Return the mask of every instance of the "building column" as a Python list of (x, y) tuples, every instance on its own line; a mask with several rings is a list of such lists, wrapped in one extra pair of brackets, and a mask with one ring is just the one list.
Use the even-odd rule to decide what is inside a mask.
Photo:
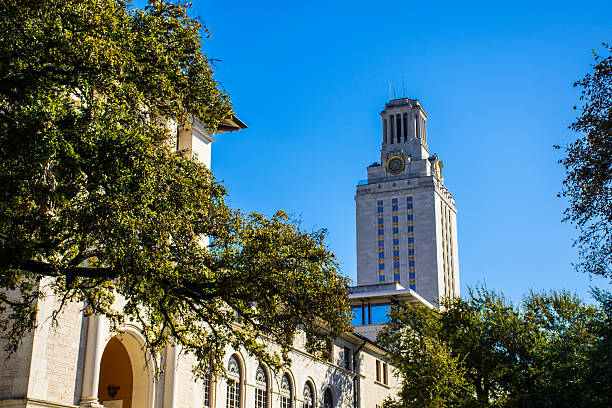
[(105, 321), (102, 317), (93, 315), (88, 317), (87, 339), (83, 375), (83, 381), (80, 406), (89, 407), (101, 407), (98, 398), (98, 390), (100, 371), (100, 364), (105, 346), (104, 337), (104, 325)]
[(177, 399), (177, 381), (176, 374), (178, 363), (178, 353), (175, 345), (168, 345), (165, 352), (164, 388), (163, 393), (163, 408), (175, 408)]

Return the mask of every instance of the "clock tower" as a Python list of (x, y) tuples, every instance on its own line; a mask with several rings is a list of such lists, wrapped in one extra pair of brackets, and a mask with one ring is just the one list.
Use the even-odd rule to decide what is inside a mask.
[(434, 304), (440, 296), (459, 296), (459, 275), (457, 247), (457, 214), (454, 199), (444, 184), (442, 173), (443, 165), (437, 155), (429, 153), (426, 127), (427, 115), (419, 101), (414, 99), (402, 98), (389, 101), (381, 113), (382, 131), (382, 142), (380, 162), (375, 162), (367, 168), (367, 179), (359, 183), (356, 194), (357, 254), (357, 286), (368, 286), (372, 290), (409, 289), (425, 300)]

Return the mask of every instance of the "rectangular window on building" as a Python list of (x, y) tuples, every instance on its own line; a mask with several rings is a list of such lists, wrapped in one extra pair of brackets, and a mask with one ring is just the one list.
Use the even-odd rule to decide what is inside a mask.
[(400, 274), (394, 274), (394, 280), (397, 282), (401, 281), (400, 280)]
[(394, 223), (398, 223), (399, 219), (398, 216), (393, 216), (392, 218), (392, 222)]
[(328, 339), (326, 342), (326, 347), (323, 353), (323, 358), (329, 362), (332, 363), (334, 358), (333, 353), (334, 346), (332, 341)]
[(399, 245), (399, 239), (393, 239), (393, 245)]
[(376, 361), (376, 381), (381, 382), (382, 377), (381, 374), (381, 361), (377, 360)]
[(379, 229), (378, 231), (378, 235), (384, 235), (384, 231), (383, 229)]
[(388, 385), (388, 367), (387, 363), (384, 363), (382, 364), (383, 368), (383, 384)]
[(379, 282), (383, 282), (385, 281), (385, 277), (384, 275), (380, 275), (379, 278)]
[(210, 407), (210, 397), (211, 377), (211, 373), (207, 373), (204, 378), (204, 382), (203, 386), (204, 390), (204, 407)]
[(350, 350), (348, 347), (344, 347), (344, 351), (343, 355), (344, 359), (344, 367), (346, 370), (350, 370), (350, 361), (351, 355)]
[(415, 261), (413, 260), (411, 261), (409, 261), (409, 265), (410, 267), (414, 267), (415, 265)]
[(413, 220), (413, 215), (412, 214), (408, 214), (407, 217), (408, 220)]
[(395, 227), (394, 229), (393, 227), (393, 234), (398, 234), (399, 232), (399, 228)]
[(393, 252), (393, 256), (395, 257), (399, 257), (399, 250), (394, 250)]
[(413, 197), (412, 196), (408, 196), (407, 199), (408, 202), (412, 202), (413, 201)]
[(408, 232), (412, 232), (414, 231), (414, 227), (412, 226), (408, 226), (407, 232), (408, 230)]
[(414, 244), (414, 237), (409, 237), (408, 239), (408, 243), (410, 244)]
[(364, 319), (363, 306), (361, 305), (357, 306), (352, 307), (353, 315), (352, 325), (362, 325), (366, 323), (364, 323)]

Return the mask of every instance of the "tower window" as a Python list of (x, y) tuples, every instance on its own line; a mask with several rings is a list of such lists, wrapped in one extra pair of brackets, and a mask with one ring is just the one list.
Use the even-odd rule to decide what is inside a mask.
[(386, 144), (387, 144), (387, 120), (385, 119), (383, 119), (383, 143)]
[(407, 141), (407, 113), (403, 113), (403, 131), (404, 141)]
[(390, 139), (392, 145), (394, 142), (394, 125), (395, 127), (394, 115), (390, 115), (389, 117), (390, 121)]
[(401, 130), (402, 125), (401, 121), (401, 117), (402, 116), (398, 115), (396, 117), (396, 126), (397, 142), (401, 144), (402, 128)]

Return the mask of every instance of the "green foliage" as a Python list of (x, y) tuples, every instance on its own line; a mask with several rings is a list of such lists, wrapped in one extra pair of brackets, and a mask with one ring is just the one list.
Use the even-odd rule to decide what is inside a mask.
[(470, 291), (467, 299), (444, 299), (440, 310), (423, 307), (396, 307), (391, 314), (391, 323), (381, 331), (379, 339), (391, 352), (391, 356), (403, 379), (403, 386), (398, 399), (388, 403), (389, 407), (608, 407), (611, 398), (601, 391), (610, 389), (612, 376), (602, 378), (601, 374), (610, 372), (610, 330), (610, 319), (601, 309), (586, 305), (574, 296), (565, 292), (545, 294), (532, 293), (525, 298), (520, 308), (513, 305), (501, 295), (483, 288)]
[[(346, 280), (339, 276), (336, 260), (324, 244), (324, 231), (304, 232), (281, 211), (269, 219), (258, 214), (245, 215), (225, 205), (225, 190), (202, 164), (173, 149), (176, 138), (169, 125), (187, 128), (193, 115), (212, 130), (232, 112), (228, 96), (218, 87), (205, 54), (201, 51), (200, 23), (187, 15), (187, 6), (163, 0), (151, 0), (143, 11), (121, 0), (0, 0), (0, 273), (0, 307), (9, 316), (0, 323), (9, 350), (14, 350), (25, 333), (35, 327), (38, 298), (52, 292), (62, 301), (85, 302), (86, 312), (107, 316), (115, 329), (127, 320), (139, 322), (151, 353), (159, 352), (170, 340), (198, 357), (198, 374), (217, 367), (225, 346), (241, 347), (274, 367), (279, 367), (298, 330), (305, 330), (314, 345), (324, 348), (325, 339), (349, 328)], [(267, 349), (268, 339), (282, 346), (280, 354)], [(210, 246), (203, 245), (204, 236), (210, 238)]]
[(574, 87), (582, 88), (580, 100), (582, 104), (580, 115), (570, 128), (581, 135), (573, 144), (563, 148), (566, 156), (561, 162), (566, 170), (566, 178), (563, 183), (562, 195), (568, 199), (569, 205), (565, 212), (564, 220), (574, 223), (580, 231), (575, 243), (582, 261), (576, 265), (578, 270), (612, 278), (612, 136), (612, 47), (608, 44), (602, 44), (609, 54), (606, 58), (594, 52), (595, 62), (592, 73), (587, 74), (582, 80), (575, 83)]

